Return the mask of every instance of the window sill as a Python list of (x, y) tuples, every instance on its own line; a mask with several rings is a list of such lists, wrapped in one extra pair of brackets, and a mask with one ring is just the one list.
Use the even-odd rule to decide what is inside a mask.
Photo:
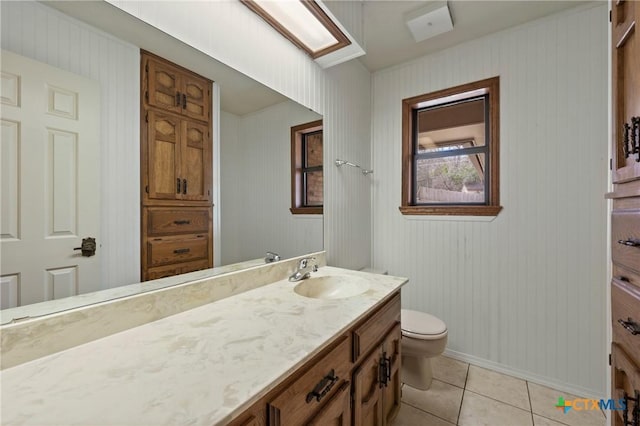
[(294, 215), (298, 215), (323, 214), (323, 207), (297, 207), (295, 208), (290, 208), (290, 212)]
[(495, 217), (502, 210), (502, 206), (436, 206), (432, 207), (426, 206), (402, 206), (398, 208), (403, 215), (437, 216), (491, 216)]

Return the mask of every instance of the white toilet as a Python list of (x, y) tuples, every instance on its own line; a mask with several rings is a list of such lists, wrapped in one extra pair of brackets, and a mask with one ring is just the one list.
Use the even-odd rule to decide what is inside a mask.
[(402, 382), (414, 388), (425, 390), (430, 388), (432, 380), (431, 358), (442, 354), (446, 346), (448, 333), (445, 322), (432, 315), (412, 310), (401, 309), (401, 320), (402, 338), (401, 342), (402, 362), (401, 378)]

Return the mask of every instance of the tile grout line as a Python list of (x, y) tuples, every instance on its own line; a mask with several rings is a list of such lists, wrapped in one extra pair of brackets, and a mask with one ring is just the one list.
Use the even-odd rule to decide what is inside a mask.
[(407, 402), (401, 402), (417, 410), (429, 415), (437, 418), (455, 426), (456, 426), (447, 419), (425, 410), (421, 408), (411, 404)]
[(465, 381), (463, 387), (463, 392), (459, 407), (458, 414), (456, 421), (456, 425), (459, 425), (461, 412), (463, 402), (466, 391), (466, 387), (468, 379), (470, 368), (470, 364), (467, 363), (467, 369), (465, 377)]
[(534, 417), (533, 408), (531, 400), (531, 394), (529, 388), (529, 382), (527, 381), (525, 381), (527, 392), (528, 399), (529, 403), (532, 423), (533, 426), (535, 426), (535, 421)]

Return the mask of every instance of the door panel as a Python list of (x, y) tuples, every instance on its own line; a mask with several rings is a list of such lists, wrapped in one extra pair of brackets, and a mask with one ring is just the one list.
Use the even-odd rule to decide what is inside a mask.
[(613, 179), (614, 183), (624, 182), (640, 176), (640, 95), (640, 71), (640, 27), (640, 5), (635, 1), (620, 1), (612, 3), (612, 50), (613, 54), (612, 63), (613, 101), (613, 138), (615, 142)]
[(383, 410), (385, 425), (391, 425), (399, 410), (401, 405), (401, 387), (402, 385), (400, 376), (401, 356), (401, 325), (398, 323), (387, 336), (383, 343), (383, 357), (385, 357), (390, 367), (389, 380), (383, 391)]
[(380, 387), (379, 373), (380, 351), (376, 350), (370, 354), (353, 375), (354, 388), (354, 405), (353, 410), (354, 425), (363, 426), (378, 426), (382, 425), (382, 417), (383, 413), (382, 406), (382, 395)]
[(210, 197), (210, 189), (208, 183), (210, 180), (209, 174), (210, 167), (207, 166), (212, 163), (211, 154), (211, 145), (209, 142), (209, 133), (206, 126), (189, 121), (183, 121), (183, 146), (182, 173), (183, 183), (186, 182), (186, 192), (183, 186), (183, 199), (194, 201), (208, 201)]
[(174, 199), (179, 198), (182, 191), (182, 181), (178, 182), (179, 176), (179, 166), (181, 159), (180, 143), (181, 133), (181, 120), (171, 115), (148, 111), (148, 160), (149, 182), (149, 198), (156, 199)]
[[(2, 149), (2, 226), (1, 233), (2, 307), (22, 305), (98, 290), (100, 285), (100, 168), (100, 121), (100, 88), (97, 82), (6, 51), (2, 51)], [(96, 237), (98, 252), (94, 256), (84, 257), (73, 248), (80, 247), (83, 237)]]
[(182, 105), (184, 114), (192, 118), (204, 121), (208, 121), (209, 117), (209, 107), (211, 94), (209, 89), (210, 85), (208, 81), (186, 73), (183, 77), (183, 90), (184, 96)]
[(182, 109), (182, 95), (180, 92), (182, 83), (179, 70), (170, 65), (147, 58), (146, 74), (147, 78), (147, 93), (144, 95), (148, 97), (148, 104), (175, 113), (181, 113)]

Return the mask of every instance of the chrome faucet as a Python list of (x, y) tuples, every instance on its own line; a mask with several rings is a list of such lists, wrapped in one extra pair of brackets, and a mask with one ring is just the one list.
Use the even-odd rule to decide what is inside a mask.
[(280, 256), (276, 253), (272, 252), (267, 252), (266, 255), (265, 259), (265, 263), (270, 263), (281, 260)]
[(298, 270), (293, 273), (289, 278), (289, 281), (294, 282), (299, 281), (305, 279), (309, 277), (311, 272), (315, 272), (319, 269), (315, 257), (310, 257), (301, 259), (298, 266)]

